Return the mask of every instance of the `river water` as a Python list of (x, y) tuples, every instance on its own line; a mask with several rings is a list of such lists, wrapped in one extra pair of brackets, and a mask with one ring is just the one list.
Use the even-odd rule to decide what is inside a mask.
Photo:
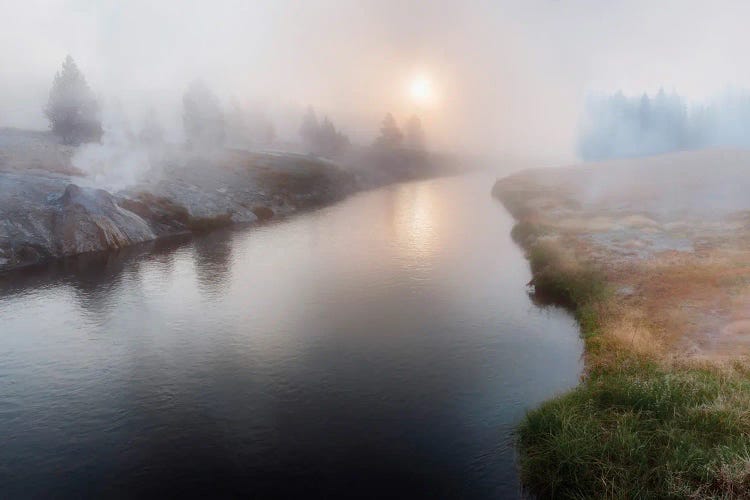
[(489, 194), (493, 176), (469, 175), (401, 184), (355, 195), (337, 205), (259, 227), (218, 231), (190, 239), (80, 257), (0, 277), (0, 498), (182, 495), (275, 497), (298, 496), (515, 498), (520, 495), (512, 431), (527, 409), (576, 384), (581, 368), (581, 346), (576, 325), (564, 310), (535, 307), (526, 295), (529, 267), (509, 235), (513, 220)]

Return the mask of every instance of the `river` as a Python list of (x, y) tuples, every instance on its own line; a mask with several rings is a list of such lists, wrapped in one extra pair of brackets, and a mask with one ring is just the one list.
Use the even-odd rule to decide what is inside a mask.
[(509, 238), (513, 220), (489, 194), (494, 177), (476, 174), (395, 185), (353, 196), (336, 205), (258, 227), (236, 228), (109, 253), (88, 255), (0, 276), (0, 498), (183, 495), (276, 497), (298, 496), (514, 498), (520, 495), (513, 443), (513, 429), (528, 409), (576, 384), (581, 370), (581, 343), (575, 321), (564, 310), (533, 306), (524, 288), (531, 276), (522, 252)]

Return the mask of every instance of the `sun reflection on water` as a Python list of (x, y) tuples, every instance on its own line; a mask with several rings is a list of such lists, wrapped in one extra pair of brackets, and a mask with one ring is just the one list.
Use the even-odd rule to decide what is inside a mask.
[(439, 201), (432, 183), (411, 183), (399, 186), (396, 192), (393, 221), (398, 247), (407, 257), (416, 258), (424, 258), (435, 253), (437, 249), (438, 239), (438, 233), (436, 212), (439, 211)]

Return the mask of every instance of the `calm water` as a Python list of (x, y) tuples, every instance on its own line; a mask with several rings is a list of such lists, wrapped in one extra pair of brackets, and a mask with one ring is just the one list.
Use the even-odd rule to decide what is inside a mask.
[(525, 259), (508, 235), (513, 221), (489, 194), (493, 177), (474, 175), (404, 184), (356, 195), (338, 205), (262, 227), (215, 232), (195, 239), (82, 258), (0, 278), (0, 497), (190, 495), (276, 497), (294, 494), (363, 497), (422, 495), (449, 497), (502, 498), (519, 496), (512, 431), (527, 408), (575, 384), (581, 367), (578, 330), (567, 312), (533, 306), (524, 290), (530, 274)]

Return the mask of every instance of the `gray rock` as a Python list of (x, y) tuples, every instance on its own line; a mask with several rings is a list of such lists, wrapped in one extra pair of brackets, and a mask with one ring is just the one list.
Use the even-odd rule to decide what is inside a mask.
[[(171, 234), (206, 229), (232, 223), (251, 223), (275, 213), (284, 213), (337, 200), (354, 190), (353, 176), (334, 165), (296, 156), (288, 157), (281, 155), (270, 157), (244, 152), (230, 151), (208, 158), (189, 157), (180, 152), (172, 152), (157, 178), (116, 193), (90, 186), (91, 179), (51, 169), (30, 169), (21, 157), (23, 149), (12, 150), (13, 168), (0, 169), (0, 271), (36, 263), (53, 258), (123, 247)], [(50, 158), (54, 157), (54, 145), (49, 145)]]

